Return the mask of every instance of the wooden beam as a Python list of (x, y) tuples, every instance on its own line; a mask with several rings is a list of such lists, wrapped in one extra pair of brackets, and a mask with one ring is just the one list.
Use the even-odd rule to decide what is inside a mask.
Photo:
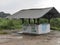
[(34, 18), (33, 21), (34, 19), (34, 25), (36, 21)]
[(39, 24), (39, 17), (37, 20), (37, 24)]
[(23, 25), (24, 22), (24, 18), (21, 18), (22, 22)]
[(30, 25), (30, 19), (28, 19), (29, 23)]

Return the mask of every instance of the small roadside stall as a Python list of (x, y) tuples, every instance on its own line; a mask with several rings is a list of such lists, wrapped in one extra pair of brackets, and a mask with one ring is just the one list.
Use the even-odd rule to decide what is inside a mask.
[(44, 8), (38, 9), (40, 8), (32, 9), (24, 9), (20, 11), (19, 11), (12, 15), (7, 17), (8, 18), (13, 19), (11, 18), (21, 19), (22, 23), (22, 29), (21, 29), (23, 33), (37, 34), (43, 34), (51, 32), (50, 31), (50, 19), (52, 18), (56, 18), (59, 14), (57, 10), (53, 7), (48, 7), (50, 8)]

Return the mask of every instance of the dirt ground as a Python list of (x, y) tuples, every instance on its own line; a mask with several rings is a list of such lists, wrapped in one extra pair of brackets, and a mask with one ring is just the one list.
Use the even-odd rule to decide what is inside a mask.
[(19, 34), (15, 35), (10, 34), (8, 35), (0, 35), (0, 45), (60, 45), (60, 31), (52, 31), (48, 34), (43, 34), (36, 36), (38, 35), (23, 35)]

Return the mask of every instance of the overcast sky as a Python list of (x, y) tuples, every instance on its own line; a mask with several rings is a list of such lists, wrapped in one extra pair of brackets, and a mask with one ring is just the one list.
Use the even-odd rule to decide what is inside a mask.
[(38, 8), (51, 7), (55, 7), (60, 13), (60, 5), (59, 7), (60, 3), (60, 0), (0, 0), (0, 13), (2, 11), (6, 13), (11, 13), (12, 14), (20, 10), (28, 8)]

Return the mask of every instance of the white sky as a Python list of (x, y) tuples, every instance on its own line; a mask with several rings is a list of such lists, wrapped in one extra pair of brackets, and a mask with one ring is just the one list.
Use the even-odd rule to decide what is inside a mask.
[(6, 13), (11, 13), (12, 14), (22, 9), (31, 8), (38, 8), (51, 7), (51, 6), (54, 7), (60, 12), (60, 0), (0, 0), (0, 13), (2, 11)]

